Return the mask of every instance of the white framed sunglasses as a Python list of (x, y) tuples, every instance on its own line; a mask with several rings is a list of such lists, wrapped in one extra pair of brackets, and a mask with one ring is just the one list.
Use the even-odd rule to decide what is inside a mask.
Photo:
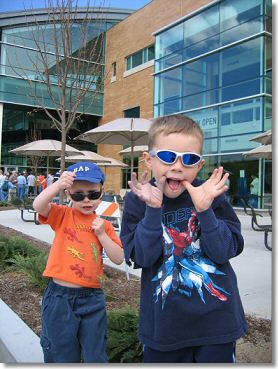
[(150, 156), (155, 157), (156, 157), (162, 162), (167, 165), (173, 165), (177, 161), (180, 156), (182, 160), (182, 164), (186, 167), (193, 167), (197, 165), (202, 159), (202, 156), (196, 153), (190, 152), (185, 152), (181, 153), (170, 150), (150, 150), (149, 152)]

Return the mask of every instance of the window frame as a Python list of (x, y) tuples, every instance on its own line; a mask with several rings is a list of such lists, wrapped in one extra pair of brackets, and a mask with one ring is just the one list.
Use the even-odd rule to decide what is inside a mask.
[[(148, 46), (135, 52), (135, 53), (128, 55), (125, 59), (125, 71), (129, 71), (135, 68), (145, 64), (149, 62), (150, 61), (155, 59), (155, 44), (152, 44)], [(136, 55), (136, 57), (140, 56), (141, 54), (141, 63), (134, 65), (133, 59)], [(154, 57), (150, 58), (150, 49), (153, 48), (152, 56)]]

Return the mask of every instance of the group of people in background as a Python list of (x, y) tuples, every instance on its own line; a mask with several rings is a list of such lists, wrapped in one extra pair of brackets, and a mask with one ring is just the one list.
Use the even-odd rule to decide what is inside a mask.
[(15, 171), (3, 173), (0, 169), (0, 201), (10, 201), (12, 197), (17, 197), (22, 200), (28, 197), (36, 196), (38, 194), (48, 186), (50, 186), (54, 181), (54, 176), (50, 173), (40, 174), (36, 176), (32, 171), (28, 173), (26, 172), (19, 172)]

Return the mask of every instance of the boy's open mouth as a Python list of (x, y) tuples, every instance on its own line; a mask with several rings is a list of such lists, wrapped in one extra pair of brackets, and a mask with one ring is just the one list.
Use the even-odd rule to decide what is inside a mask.
[(92, 208), (92, 206), (88, 206), (90, 205), (86, 206), (82, 206), (82, 209), (87, 210), (91, 210)]
[(169, 189), (173, 191), (177, 191), (179, 188), (181, 184), (181, 181), (179, 180), (169, 178), (167, 179), (168, 187), (171, 188)]

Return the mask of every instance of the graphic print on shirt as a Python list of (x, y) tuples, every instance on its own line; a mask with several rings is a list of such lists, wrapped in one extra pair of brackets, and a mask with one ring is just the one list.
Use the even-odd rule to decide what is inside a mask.
[(93, 242), (92, 241), (91, 246), (95, 260), (96, 260), (97, 263), (99, 258), (99, 253), (97, 247), (97, 245)]
[(187, 231), (182, 231), (173, 225), (166, 227), (162, 223), (164, 240), (164, 252), (163, 263), (157, 274), (151, 281), (160, 283), (155, 290), (154, 299), (157, 304), (159, 294), (161, 294), (162, 304), (163, 309), (168, 295), (171, 289), (175, 292), (191, 297), (194, 287), (196, 288), (202, 302), (206, 304), (203, 291), (204, 287), (214, 297), (222, 301), (227, 301), (229, 293), (213, 282), (209, 274), (213, 274), (226, 275), (217, 269), (215, 264), (211, 260), (204, 256), (203, 252), (200, 246), (200, 239), (198, 238), (200, 233), (200, 226), (196, 212), (192, 210), (188, 222)]
[(81, 260), (86, 261), (85, 256), (85, 255), (86, 254), (82, 253), (76, 249), (72, 246), (68, 246), (67, 249), (74, 258), (77, 258)]
[(84, 267), (79, 265), (80, 264), (76, 264), (74, 265), (70, 265), (70, 269), (75, 272), (76, 276), (80, 277), (78, 278), (83, 278), (89, 280), (93, 279), (92, 278), (92, 276), (90, 276), (86, 275), (85, 270), (85, 268)]
[(99, 282), (101, 285), (104, 281), (104, 279), (101, 274), (101, 264), (99, 263), (100, 257), (102, 254), (98, 249), (97, 244), (93, 242), (90, 244), (93, 255), (94, 258), (98, 265), (98, 269), (97, 276)]
[(82, 243), (82, 241), (78, 239), (76, 230), (72, 230), (72, 229), (66, 227), (64, 228), (64, 232), (67, 236), (67, 239), (71, 241), (75, 241), (79, 243)]
[[(89, 245), (80, 240), (78, 234), (77, 230), (84, 232), (92, 232), (92, 227), (85, 224), (80, 224), (76, 226), (76, 230), (68, 227), (64, 227), (63, 231), (71, 243), (77, 243), (78, 246), (71, 244), (67, 246), (67, 250), (73, 259), (78, 259), (82, 262), (86, 262), (90, 259), (96, 262), (97, 271), (96, 276), (100, 284), (103, 282), (103, 278), (101, 274), (100, 253), (98, 248), (98, 244), (94, 242), (90, 242)], [(75, 263), (76, 264), (70, 264), (69, 267), (72, 272), (81, 279), (92, 280), (92, 276), (90, 275), (92, 271), (87, 274), (85, 267), (79, 264)], [(83, 250), (79, 250), (81, 246)]]
[(85, 224), (80, 224), (76, 226), (76, 229), (80, 231), (89, 233), (92, 232), (92, 227)]

